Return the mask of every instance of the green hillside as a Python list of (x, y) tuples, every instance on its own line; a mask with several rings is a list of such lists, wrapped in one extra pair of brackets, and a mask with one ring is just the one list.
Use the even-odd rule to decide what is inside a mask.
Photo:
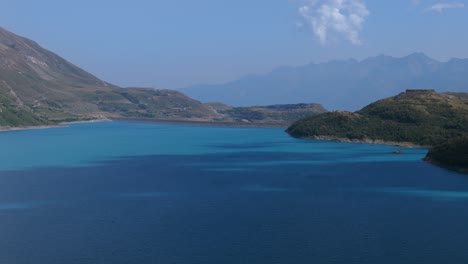
[(468, 134), (468, 100), (465, 94), (443, 94), (428, 90), (409, 90), (396, 96), (378, 101), (369, 105), (361, 110), (354, 113), (337, 111), (303, 119), (296, 122), (286, 131), (294, 137), (305, 138), (324, 137), (332, 139), (369, 140), (379, 140), (397, 142), (408, 142), (420, 145), (435, 145), (445, 142), (450, 139), (463, 136)]

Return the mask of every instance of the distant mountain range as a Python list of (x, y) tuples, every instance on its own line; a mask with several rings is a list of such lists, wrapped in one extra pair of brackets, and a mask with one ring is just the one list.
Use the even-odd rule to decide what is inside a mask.
[(293, 103), (320, 102), (328, 109), (356, 110), (372, 102), (404, 91), (408, 89), (433, 89), (439, 92), (451, 91), (468, 92), (468, 59), (452, 59), (447, 62), (439, 62), (422, 53), (415, 53), (405, 57), (399, 58), (383, 55), (359, 61), (353, 59), (345, 60), (337, 60), (324, 63), (313, 63), (299, 67), (282, 67), (264, 75), (251, 75), (229, 83), (218, 85), (198, 85), (181, 89), (186, 94), (203, 102), (222, 102), (227, 104), (239, 106), (246, 105), (263, 105)]
[(217, 122), (268, 123), (284, 126), (302, 117), (322, 113), (326, 111), (321, 105), (312, 104), (293, 106), (258, 108), (246, 108), (238, 109), (228, 106), (218, 109), (212, 105), (205, 104), (192, 99), (177, 91), (169, 90), (159, 90), (148, 88), (122, 88), (101, 80), (57, 55), (43, 48), (33, 41), (15, 34), (0, 27), (0, 128), (55, 124), (63, 122), (87, 120), (106, 117), (114, 119), (118, 118), (146, 120), (162, 120), (204, 122)]

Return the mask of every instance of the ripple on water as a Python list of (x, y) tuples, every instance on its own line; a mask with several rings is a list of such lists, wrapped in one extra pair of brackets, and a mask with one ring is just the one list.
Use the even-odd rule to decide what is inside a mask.
[(170, 192), (142, 192), (140, 193), (130, 193), (120, 194), (119, 197), (130, 198), (150, 198), (165, 197), (172, 196), (176, 195), (176, 193)]
[(250, 185), (242, 188), (243, 191), (254, 192), (275, 192), (279, 193), (284, 192), (292, 192), (296, 191), (294, 189), (284, 188), (274, 187), (270, 186), (258, 185)]
[(468, 192), (458, 191), (433, 190), (423, 189), (398, 188), (397, 188), (384, 188), (380, 189), (373, 189), (370, 191), (392, 194), (408, 196), (436, 199), (449, 200), (453, 200), (468, 199)]

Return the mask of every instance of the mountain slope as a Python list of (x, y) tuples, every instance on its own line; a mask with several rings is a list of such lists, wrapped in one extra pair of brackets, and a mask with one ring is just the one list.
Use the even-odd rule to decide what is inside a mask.
[(427, 90), (409, 90), (396, 96), (384, 99), (371, 104), (361, 110), (354, 113), (350, 112), (332, 112), (299, 120), (289, 127), (287, 131), (291, 136), (302, 138), (345, 139), (359, 141), (371, 142), (377, 140), (396, 142), (408, 142), (420, 145), (435, 145), (445, 142), (450, 139), (468, 135), (468, 99), (465, 94), (442, 94)]
[(231, 107), (225, 105), (223, 110), (212, 104), (203, 104), (186, 96), (180, 92), (169, 90), (159, 90), (147, 88), (121, 88), (103, 81), (67, 61), (55, 54), (43, 48), (33, 41), (16, 35), (0, 27), (0, 127), (11, 126), (28, 126), (54, 124), (65, 121), (86, 120), (98, 117), (136, 119), (213, 122), (246, 123), (251, 124), (268, 124), (286, 126), (302, 117), (322, 113), (326, 111), (321, 105), (313, 104), (261, 107), (239, 108)]
[(228, 83), (220, 85), (199, 85), (181, 89), (187, 95), (204, 102), (221, 101), (235, 106), (252, 105), (265, 105), (317, 101), (323, 103), (326, 108), (333, 109), (357, 110), (370, 102), (402, 92), (406, 89), (434, 89), (440, 92), (449, 91), (468, 92), (468, 59), (453, 59), (444, 63), (432, 59), (422, 53), (416, 53), (402, 58), (396, 58), (388, 56), (377, 56), (362, 61), (352, 60), (341, 60), (315, 64), (315, 63), (300, 67), (285, 67), (279, 68), (267, 74), (250, 76)]
[(57, 123), (57, 122), (87, 119), (103, 115), (110, 117), (144, 117), (166, 119), (209, 119), (219, 115), (210, 108), (175, 91), (147, 89), (141, 88), (123, 89), (100, 80), (91, 74), (70, 63), (57, 55), (41, 47), (33, 41), (16, 35), (0, 27), (0, 126), (20, 126)]

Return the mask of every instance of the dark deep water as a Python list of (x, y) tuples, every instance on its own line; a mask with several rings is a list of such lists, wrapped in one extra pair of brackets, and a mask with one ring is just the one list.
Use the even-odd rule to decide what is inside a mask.
[(468, 177), (440, 169), (420, 161), (427, 151), (418, 149), (405, 149), (406, 155), (391, 155), (395, 147), (304, 141), (293, 139), (277, 129), (247, 129), (116, 123), (74, 125), (68, 128), (0, 133), (0, 264), (40, 263), (49, 264), (95, 263), (110, 264), (130, 263), (193, 264), (268, 263), (411, 264), (468, 263)]

